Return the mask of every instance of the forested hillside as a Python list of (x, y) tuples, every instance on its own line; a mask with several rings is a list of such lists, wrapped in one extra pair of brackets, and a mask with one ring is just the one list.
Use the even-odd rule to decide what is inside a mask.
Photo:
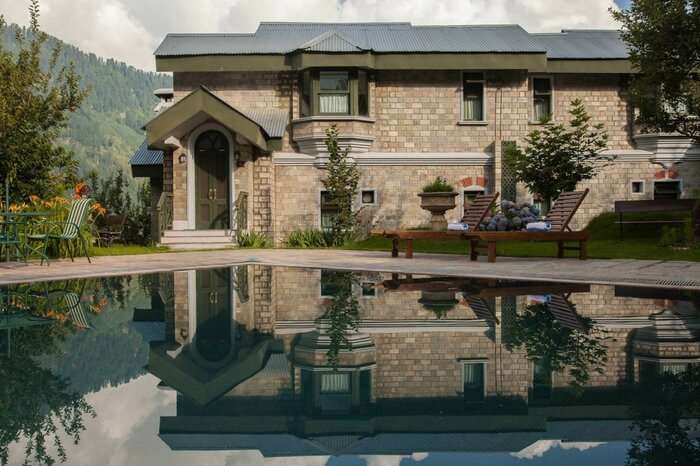
[[(142, 125), (150, 118), (157, 99), (153, 95), (153, 90), (164, 87), (171, 87), (171, 76), (142, 71), (124, 63), (102, 58), (51, 37), (46, 46), (46, 59), (56, 43), (61, 42), (62, 48), (58, 60), (59, 66), (73, 62), (78, 74), (82, 77), (81, 85), (90, 91), (80, 110), (71, 116), (69, 127), (65, 133), (66, 143), (73, 151), (80, 164), (80, 173), (85, 174), (92, 170), (97, 170), (101, 176), (107, 176), (119, 168), (127, 169), (129, 157), (133, 151), (143, 140)], [(15, 34), (20, 26), (10, 25), (3, 29), (0, 37), (3, 47), (10, 50), (16, 50)]]

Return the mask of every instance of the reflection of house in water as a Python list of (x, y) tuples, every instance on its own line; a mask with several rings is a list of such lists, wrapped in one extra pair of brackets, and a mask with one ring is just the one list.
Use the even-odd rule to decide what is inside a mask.
[[(160, 436), (173, 449), (258, 449), (266, 456), (324, 454), (403, 454), (419, 451), (518, 451), (543, 438), (595, 443), (629, 438), (627, 404), (630, 390), (650, 366), (663, 371), (698, 361), (697, 310), (686, 295), (639, 296), (639, 290), (596, 286), (440, 278), (402, 277), (373, 273), (358, 274), (350, 286), (361, 307), (357, 332), (347, 332), (347, 347), (341, 347), (336, 368), (328, 364), (327, 352), (333, 344), (327, 321), (317, 321), (338, 291), (331, 271), (251, 265), (223, 269), (176, 272), (173, 279), (173, 299), (165, 299), (166, 341), (152, 342), (148, 369), (178, 393), (176, 416), (161, 417)], [(608, 362), (602, 374), (591, 374), (590, 385), (576, 398), (569, 389), (570, 374), (548, 372), (521, 349), (508, 350), (504, 342), (513, 328), (514, 317), (527, 303), (548, 302), (553, 316), (562, 326), (579, 331), (587, 318), (605, 331)]]

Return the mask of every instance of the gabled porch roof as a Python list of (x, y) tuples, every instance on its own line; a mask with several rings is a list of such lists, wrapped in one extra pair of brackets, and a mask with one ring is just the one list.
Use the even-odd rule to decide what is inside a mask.
[(264, 151), (281, 150), (281, 140), (290, 116), (286, 111), (267, 109), (244, 110), (236, 108), (217, 96), (205, 86), (200, 87), (167, 109), (161, 112), (144, 126), (147, 134), (147, 145), (149, 149), (164, 149), (168, 146), (165, 141), (172, 136), (179, 138), (188, 133), (198, 126), (210, 120), (214, 120), (243, 137), (252, 144)]

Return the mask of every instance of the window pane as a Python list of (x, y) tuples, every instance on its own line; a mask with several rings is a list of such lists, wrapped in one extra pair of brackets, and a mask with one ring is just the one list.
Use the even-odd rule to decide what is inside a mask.
[(358, 70), (357, 75), (358, 104), (358, 114), (362, 116), (368, 116), (369, 112), (368, 79), (367, 72), (363, 70)]
[(680, 199), (680, 181), (659, 181), (654, 183), (654, 199)]
[(472, 83), (468, 82), (464, 84), (464, 114), (463, 119), (471, 121), (479, 121), (483, 120), (483, 83)]
[(539, 121), (550, 117), (551, 113), (551, 96), (534, 96), (534, 120)]
[(542, 78), (534, 78), (533, 81), (533, 86), (535, 93), (540, 94), (540, 93), (547, 94), (551, 93), (551, 80)]
[(319, 97), (320, 113), (335, 114), (349, 114), (349, 94), (321, 94)]
[(320, 210), (321, 224), (321, 228), (324, 230), (330, 230), (332, 227), (339, 210), (337, 204), (333, 200), (330, 195), (327, 191), (322, 191), (321, 194)]
[(320, 72), (320, 91), (343, 91), (347, 92), (349, 88), (348, 72)]
[(464, 395), (466, 401), (482, 401), (484, 398), (484, 363), (464, 363), (463, 370)]

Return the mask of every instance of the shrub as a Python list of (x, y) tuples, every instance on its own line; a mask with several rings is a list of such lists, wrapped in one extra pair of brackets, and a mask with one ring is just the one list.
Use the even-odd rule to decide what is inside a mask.
[(686, 228), (680, 228), (672, 226), (663, 226), (661, 232), (659, 240), (659, 245), (663, 247), (681, 247), (687, 245)]
[(438, 176), (434, 181), (428, 184), (423, 187), (423, 193), (444, 192), (454, 192), (454, 187), (447, 182), (446, 178)]
[(295, 230), (290, 233), (285, 243), (286, 246), (292, 248), (323, 248), (333, 246), (332, 232), (313, 229), (305, 229), (303, 230)]
[(271, 247), (271, 242), (268, 236), (263, 233), (251, 231), (244, 231), (237, 234), (237, 243), (238, 247), (243, 248), (266, 248)]

